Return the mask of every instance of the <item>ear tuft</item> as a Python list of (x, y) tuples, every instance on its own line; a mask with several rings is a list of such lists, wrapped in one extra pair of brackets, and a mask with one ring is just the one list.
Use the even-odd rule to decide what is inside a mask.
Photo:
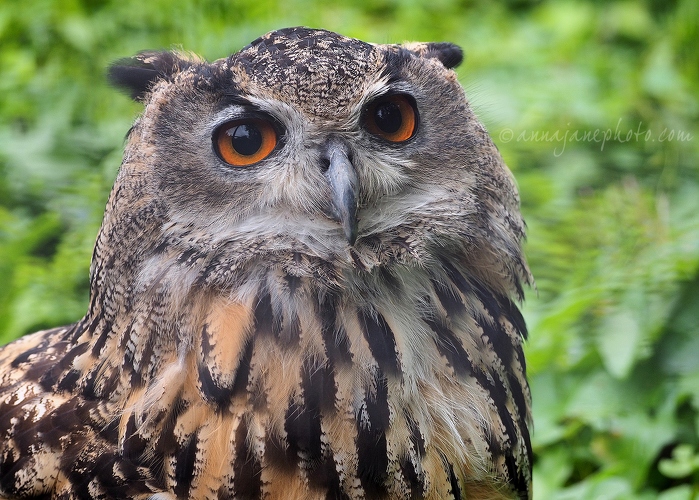
[(425, 57), (438, 59), (446, 68), (451, 69), (457, 67), (463, 60), (463, 50), (458, 45), (447, 42), (434, 42), (425, 44), (426, 49), (423, 55)]
[(108, 71), (108, 79), (112, 85), (127, 92), (133, 100), (142, 101), (156, 80), (169, 78), (173, 75), (192, 65), (193, 61), (185, 58), (176, 52), (164, 51), (144, 51), (133, 57), (118, 60), (111, 65)]

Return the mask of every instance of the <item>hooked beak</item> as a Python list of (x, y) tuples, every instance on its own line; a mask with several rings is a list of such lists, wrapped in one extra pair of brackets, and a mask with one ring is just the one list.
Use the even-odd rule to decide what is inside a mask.
[(332, 195), (330, 216), (342, 226), (347, 240), (350, 246), (354, 245), (357, 237), (357, 204), (356, 200), (357, 178), (356, 172), (349, 158), (348, 148), (336, 139), (328, 144), (325, 154), (325, 159), (329, 165), (325, 174), (331, 188)]

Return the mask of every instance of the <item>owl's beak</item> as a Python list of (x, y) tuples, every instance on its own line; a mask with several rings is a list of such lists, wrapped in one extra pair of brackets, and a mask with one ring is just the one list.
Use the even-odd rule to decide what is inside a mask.
[(349, 156), (348, 148), (338, 140), (334, 140), (329, 143), (325, 152), (325, 159), (329, 165), (325, 173), (332, 191), (331, 210), (330, 214), (333, 219), (342, 225), (345, 235), (350, 246), (354, 245), (357, 237), (357, 205), (356, 201), (357, 175)]

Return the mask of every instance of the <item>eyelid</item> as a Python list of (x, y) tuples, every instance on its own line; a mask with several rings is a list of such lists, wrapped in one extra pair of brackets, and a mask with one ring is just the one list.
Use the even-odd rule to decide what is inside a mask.
[(215, 115), (209, 128), (210, 134), (214, 134), (217, 130), (225, 124), (235, 121), (244, 120), (261, 120), (268, 121), (273, 127), (277, 134), (279, 143), (285, 143), (287, 130), (282, 121), (273, 114), (246, 100), (244, 104), (229, 106)]
[(226, 96), (217, 106), (218, 110), (215, 111), (210, 122), (210, 131), (212, 132), (225, 123), (236, 120), (247, 119), (264, 119), (272, 122), (278, 132), (284, 132), (285, 128), (275, 114), (263, 108), (256, 103), (236, 95), (234, 96)]

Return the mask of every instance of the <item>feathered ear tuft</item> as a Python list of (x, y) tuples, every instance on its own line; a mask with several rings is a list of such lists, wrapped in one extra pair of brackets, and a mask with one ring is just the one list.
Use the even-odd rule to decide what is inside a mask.
[(142, 102), (145, 96), (157, 80), (168, 78), (192, 65), (194, 61), (183, 56), (177, 52), (167, 51), (144, 51), (133, 57), (118, 60), (111, 65), (108, 71), (108, 79), (112, 85), (129, 93), (132, 99)]
[(427, 43), (408, 43), (403, 46), (421, 57), (437, 59), (447, 68), (450, 69), (457, 67), (463, 60), (463, 51), (458, 45), (447, 42), (431, 42)]
[(451, 69), (457, 67), (463, 60), (463, 50), (458, 45), (447, 42), (434, 42), (425, 44), (426, 50), (423, 57), (425, 57), (438, 59), (446, 68)]

